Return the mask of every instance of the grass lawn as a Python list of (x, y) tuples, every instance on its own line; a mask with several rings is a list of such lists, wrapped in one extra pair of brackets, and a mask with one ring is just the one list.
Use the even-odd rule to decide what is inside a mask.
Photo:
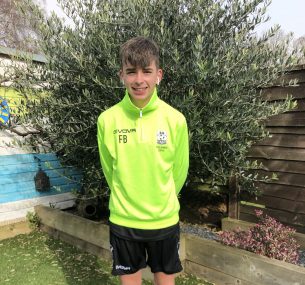
[[(25, 285), (75, 285), (79, 284), (84, 285), (112, 285), (119, 284), (118, 278), (109, 274), (111, 266), (111, 264), (91, 254), (86, 253), (68, 244), (50, 237), (44, 233), (36, 231), (29, 234), (17, 236), (13, 238), (0, 241), (0, 285), (16, 285), (20, 284)], [(203, 281), (193, 276), (185, 275), (177, 278), (176, 285), (180, 285), (184, 284), (191, 285), (207, 285), (212, 284)], [(151, 282), (145, 281), (144, 285), (152, 284)]]

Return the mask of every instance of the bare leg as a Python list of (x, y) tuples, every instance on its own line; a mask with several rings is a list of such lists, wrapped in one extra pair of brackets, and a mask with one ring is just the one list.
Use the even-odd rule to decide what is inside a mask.
[(126, 275), (124, 275), (120, 276), (120, 279), (121, 285), (141, 285), (142, 283), (142, 271), (140, 270), (135, 273)]
[(175, 285), (175, 274), (166, 274), (162, 272), (156, 272), (158, 273), (154, 273), (154, 284), (157, 285)]

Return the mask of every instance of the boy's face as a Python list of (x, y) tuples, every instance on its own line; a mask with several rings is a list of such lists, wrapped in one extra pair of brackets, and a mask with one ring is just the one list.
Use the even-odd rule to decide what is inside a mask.
[(129, 63), (124, 65), (120, 71), (120, 78), (124, 83), (130, 96), (131, 100), (137, 107), (142, 108), (148, 103), (153, 93), (155, 87), (157, 83), (161, 81), (162, 77), (162, 70), (157, 68), (155, 61), (156, 60), (152, 60), (149, 65), (143, 68), (142, 67), (134, 66)]

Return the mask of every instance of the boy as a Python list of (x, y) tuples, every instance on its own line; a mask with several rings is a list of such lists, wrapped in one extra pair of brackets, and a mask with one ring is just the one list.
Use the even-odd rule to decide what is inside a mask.
[(121, 46), (120, 54), (121, 62), (120, 78), (126, 89), (123, 100), (101, 114), (98, 119), (98, 142), (101, 162), (103, 171), (111, 192), (109, 205), (110, 213), (110, 241), (113, 258), (113, 267), (112, 274), (120, 276), (121, 285), (138, 285), (142, 283), (141, 269), (149, 265), (154, 275), (155, 285), (170, 285), (175, 284), (175, 273), (180, 272), (182, 268), (178, 255), (179, 245), (179, 202), (177, 196), (186, 179), (189, 161), (187, 124), (183, 115), (158, 98), (156, 86), (162, 80), (162, 71), (159, 67), (159, 49), (155, 42), (145, 37), (137, 37), (131, 39)]

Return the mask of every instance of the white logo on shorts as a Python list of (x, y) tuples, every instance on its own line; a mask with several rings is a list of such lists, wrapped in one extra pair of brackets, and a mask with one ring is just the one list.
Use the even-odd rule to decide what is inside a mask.
[(121, 265), (116, 265), (115, 269), (116, 267), (116, 270), (120, 270), (119, 269), (127, 271), (128, 270), (132, 270), (130, 269), (132, 268)]

